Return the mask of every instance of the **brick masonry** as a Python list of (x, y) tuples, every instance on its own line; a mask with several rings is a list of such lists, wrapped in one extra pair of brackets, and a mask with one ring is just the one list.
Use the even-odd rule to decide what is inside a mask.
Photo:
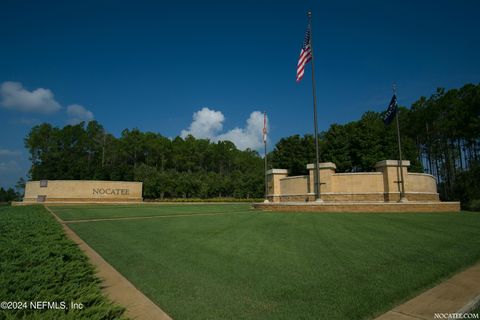
[(409, 202), (405, 203), (389, 202), (379, 203), (355, 202), (319, 203), (312, 202), (306, 203), (286, 202), (284, 203), (258, 203), (254, 204), (254, 208), (266, 211), (299, 212), (353, 212), (376, 213), (395, 212), (399, 213), (418, 212), (460, 212), (460, 202)]

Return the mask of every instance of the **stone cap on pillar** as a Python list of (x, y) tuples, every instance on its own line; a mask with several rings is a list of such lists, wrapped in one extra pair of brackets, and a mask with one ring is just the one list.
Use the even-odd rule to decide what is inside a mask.
[(267, 176), (268, 175), (273, 174), (279, 174), (288, 175), (288, 170), (286, 169), (270, 169), (266, 171)]
[[(337, 168), (335, 164), (332, 162), (326, 162), (322, 163), (319, 163), (319, 168), (320, 170), (324, 169), (328, 169), (335, 170)], [(309, 170), (314, 170), (315, 168), (314, 164), (313, 163), (311, 164), (307, 164), (307, 167), (305, 167)]]
[[(399, 160), (382, 160), (384, 161), (380, 161), (375, 164), (375, 168), (384, 167), (398, 167), (399, 165)], [(402, 167), (409, 167), (410, 165), (410, 161), (408, 160), (402, 160)]]

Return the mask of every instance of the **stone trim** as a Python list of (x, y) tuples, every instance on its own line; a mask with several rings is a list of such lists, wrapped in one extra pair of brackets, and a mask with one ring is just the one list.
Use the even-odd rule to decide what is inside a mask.
[[(374, 194), (382, 195), (387, 194), (400, 194), (400, 192), (392, 192), (394, 191), (386, 193), (384, 192), (321, 192), (321, 195), (358, 195), (369, 194), (367, 195)], [(266, 196), (300, 196), (317, 195), (314, 193), (303, 193), (299, 194), (269, 194)], [(426, 192), (406, 192), (406, 195), (411, 194), (419, 194), (434, 195), (438, 195), (438, 193)]]
[[(375, 168), (380, 167), (399, 167), (399, 160), (382, 160), (384, 161), (380, 161), (375, 164)], [(409, 167), (410, 165), (410, 161), (408, 160), (402, 160), (402, 167)]]
[(270, 203), (258, 203), (254, 204), (254, 208), (266, 211), (308, 212), (315, 212), (319, 213), (326, 212), (347, 212), (370, 213), (383, 213), (388, 212), (395, 213), (418, 212), (460, 212), (460, 202), (416, 202), (408, 203), (386, 202), (341, 202), (331, 203), (325, 202), (320, 204), (313, 201), (311, 202), (292, 202)]
[(300, 175), (302, 176), (297, 176), (285, 177), (280, 179), (281, 181), (283, 180), (298, 179), (308, 179), (308, 176), (306, 175)]
[(424, 176), (428, 176), (434, 178), (436, 181), (436, 179), (433, 175), (425, 173), (419, 173), (409, 172), (406, 174), (411, 175)]
[(382, 195), (386, 193), (382, 192), (321, 192), (321, 195), (358, 195), (369, 195), (373, 194)]
[(348, 173), (335, 173), (331, 175), (335, 176), (339, 176), (354, 175), (383, 175), (383, 173), (381, 172), (350, 172)]
[(288, 174), (288, 170), (286, 169), (270, 169), (266, 171), (267, 176), (269, 174)]
[[(336, 165), (334, 163), (330, 162), (325, 162), (323, 163), (319, 163), (319, 168), (320, 170), (325, 169), (331, 169), (335, 170), (336, 169)], [(307, 164), (306, 168), (308, 169), (306, 170), (311, 170), (315, 169), (315, 167), (313, 163), (311, 164)]]
[[(400, 199), (400, 193), (383, 193), (379, 192), (365, 193), (330, 193), (322, 193), (321, 198), (327, 203), (341, 203), (345, 202), (356, 203), (379, 203), (398, 202)], [(276, 194), (274, 195), (268, 195), (268, 199), (274, 202), (286, 203), (288, 202), (305, 203), (315, 201), (315, 194), (290, 194), (286, 195), (282, 194)], [(410, 193), (406, 193), (406, 197), (409, 201), (418, 202), (439, 202), (439, 198), (438, 194), (428, 193), (422, 193), (418, 194)]]
[(274, 197), (291, 196), (302, 196), (315, 195), (313, 194), (305, 194), (301, 193), (303, 194), (269, 194), (266, 196), (270, 197)]
[[(406, 192), (407, 196), (409, 194), (423, 194), (438, 195), (438, 192), (420, 192), (412, 191), (408, 191)], [(389, 193), (394, 193), (399, 194), (399, 192), (391, 192)]]
[[(84, 183), (99, 182), (114, 183), (125, 184), (123, 183), (134, 184), (142, 184), (142, 182), (134, 181), (119, 181), (101, 180), (48, 180), (46, 181), (63, 182), (67, 182)], [(27, 183), (30, 182), (38, 182), (41, 180), (34, 180), (30, 181), (27, 181)]]

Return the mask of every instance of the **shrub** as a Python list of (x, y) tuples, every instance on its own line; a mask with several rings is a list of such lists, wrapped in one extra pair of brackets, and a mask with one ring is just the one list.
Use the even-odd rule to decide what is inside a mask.
[(474, 199), (469, 202), (468, 209), (471, 211), (480, 211), (480, 199)]
[(2, 252), (0, 262), (0, 296), (3, 301), (28, 302), (44, 301), (70, 304), (71, 302), (80, 303), (85, 307), (81, 310), (55, 309), (36, 310), (31, 308), (13, 310), (9, 309), (0, 310), (0, 319), (121, 319), (124, 309), (111, 303), (102, 294), (100, 288), (100, 281), (95, 275), (93, 267), (75, 243), (67, 239), (61, 227), (49, 213), (42, 206), (14, 207), (2, 206), (0, 210), (0, 246)]

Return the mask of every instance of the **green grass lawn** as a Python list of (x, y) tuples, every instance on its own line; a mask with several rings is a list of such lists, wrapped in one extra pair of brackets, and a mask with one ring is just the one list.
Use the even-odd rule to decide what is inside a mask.
[(474, 310), (471, 312), (474, 313), (478, 315), (479, 317), (480, 315), (480, 306), (479, 306)]
[(70, 227), (174, 319), (367, 319), (386, 311), (480, 259), (480, 213), (414, 214), (268, 213), (251, 210), (248, 205), (162, 206), (53, 208), (68, 219), (90, 218), (178, 214), (188, 212), (239, 212), (226, 215), (177, 217), (172, 218), (71, 223)]
[(476, 314), (480, 316), (480, 306), (477, 307), (477, 308), (472, 311), (472, 313)]
[(119, 319), (123, 313), (123, 308), (112, 304), (102, 295), (99, 280), (95, 277), (93, 268), (89, 263), (87, 258), (73, 242), (67, 239), (60, 225), (45, 208), (40, 206), (18, 207), (1, 206), (0, 214), (0, 301), (21, 302), (26, 302), (29, 307), (30, 302), (43, 301), (71, 304), (70, 302), (81, 303), (85, 306), (82, 310), (52, 309), (35, 310), (30, 307), (22, 310), (6, 309), (0, 309), (0, 319)]
[(252, 210), (250, 204), (197, 204), (193, 205), (187, 204), (135, 204), (131, 205), (90, 205), (50, 206), (63, 221), (98, 219), (122, 218), (135, 217), (163, 216), (170, 215), (189, 214), (230, 213), (247, 212)]

